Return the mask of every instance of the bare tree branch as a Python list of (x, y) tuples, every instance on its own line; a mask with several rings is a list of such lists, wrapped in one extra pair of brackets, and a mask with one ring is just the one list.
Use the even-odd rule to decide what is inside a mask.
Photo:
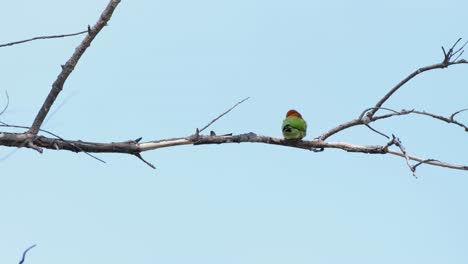
[[(457, 121), (456, 121), (452, 118), (454, 115), (453, 113), (451, 117), (449, 117), (449, 118), (438, 115), (432, 114), (424, 111), (420, 111), (412, 110), (412, 113), (422, 115), (429, 116), (436, 119), (441, 120), (448, 123), (454, 124), (463, 128), (464, 128), (464, 130), (468, 132), (468, 127), (465, 125)], [(462, 110), (455, 112), (455, 114), (464, 111)], [(465, 110), (467, 110), (466, 108)]]
[(335, 127), (324, 133), (318, 137), (316, 138), (322, 141), (339, 132), (354, 126), (362, 125), (369, 122), (367, 122), (362, 119), (353, 119), (353, 120), (346, 122)]
[(76, 33), (68, 34), (56, 35), (44, 36), (34, 37), (29, 39), (18, 41), (8, 43), (4, 44), (0, 44), (0, 48), (3, 47), (10, 46), (14, 45), (28, 42), (36, 40), (46, 39), (61, 38), (74, 36), (86, 33), (89, 31), (87, 30), (83, 31), (81, 31)]
[[(458, 165), (440, 161), (432, 159), (427, 159), (419, 157), (412, 155), (406, 155), (408, 156), (410, 160), (421, 162), (432, 165), (442, 167), (460, 170), (468, 170), (468, 166), (466, 165)], [(405, 155), (400, 152), (391, 150), (388, 150), (388, 154), (390, 154), (405, 158), (406, 158)]]
[[(244, 133), (246, 134), (213, 136), (203, 135), (193, 135), (186, 137), (174, 138), (144, 142), (140, 143), (134, 140), (122, 142), (102, 143), (78, 141), (66, 140), (36, 136), (33, 141), (34, 144), (42, 148), (56, 150), (67, 150), (75, 152), (84, 151), (94, 153), (122, 153), (134, 155), (143, 152), (163, 148), (186, 145), (226, 144), (229, 143), (256, 143), (269, 144), (303, 149), (311, 151), (315, 149), (340, 149), (348, 152), (352, 152), (372, 154), (391, 154), (406, 158), (407, 157), (399, 152), (393, 151), (388, 149), (389, 145), (356, 145), (344, 142), (328, 142), (320, 140), (305, 141), (307, 140), (295, 141), (287, 140), (266, 136), (258, 135), (254, 133)], [(31, 138), (31, 135), (20, 133), (12, 133), (0, 132), (0, 145), (6, 146), (19, 147), (27, 140)], [(461, 170), (468, 170), (468, 166), (451, 164), (437, 161), (428, 161), (427, 164)], [(410, 155), (406, 155), (410, 160), (423, 161), (428, 160)]]
[[(333, 128), (319, 136), (317, 139), (324, 140), (337, 133), (348, 128), (355, 126), (362, 125), (366, 125), (377, 120), (391, 117), (395, 115), (403, 115), (408, 113), (402, 113), (404, 110), (400, 113), (392, 109), (380, 107), (372, 107), (366, 109), (362, 111), (358, 118), (339, 125), (339, 126)], [(384, 116), (370, 117), (367, 113), (371, 110), (377, 110), (382, 109), (393, 112), (393, 114), (383, 115)], [(382, 133), (377, 131), (369, 126), (368, 128), (379, 134), (383, 135), (384, 137), (389, 138), (388, 136)]]
[[(29, 129), (24, 133), (16, 133), (0, 132), (0, 145), (20, 148), (27, 147), (42, 153), (43, 149), (62, 150), (77, 152), (83, 152), (103, 162), (105, 162), (88, 153), (124, 153), (133, 155), (155, 170), (154, 165), (147, 161), (141, 156), (141, 152), (162, 148), (183, 145), (197, 145), (235, 143), (242, 143), (247, 142), (269, 144), (305, 149), (311, 151), (318, 152), (331, 148), (340, 149), (345, 151), (372, 154), (390, 154), (405, 158), (407, 164), (415, 176), (416, 167), (422, 164), (427, 164), (461, 170), (468, 170), (468, 166), (451, 164), (433, 159), (424, 159), (408, 154), (399, 139), (392, 134), (392, 140), (385, 145), (356, 145), (344, 142), (330, 142), (324, 141), (329, 137), (341, 131), (354, 126), (364, 125), (373, 131), (387, 138), (387, 135), (373, 128), (370, 123), (380, 120), (402, 115), (415, 114), (429, 116), (436, 119), (459, 126), (468, 131), (467, 126), (453, 119), (456, 115), (467, 110), (463, 109), (453, 113), (449, 118), (423, 111), (409, 110), (396, 111), (382, 106), (393, 94), (409, 81), (423, 72), (435, 69), (441, 69), (456, 64), (468, 64), (464, 59), (458, 60), (463, 53), (468, 41), (455, 50), (461, 39), (457, 40), (447, 52), (443, 46), (444, 58), (442, 62), (417, 69), (396, 85), (377, 102), (375, 106), (364, 110), (357, 118), (333, 128), (311, 141), (303, 140), (288, 140), (249, 133), (235, 135), (229, 134), (217, 135), (212, 130), (208, 136), (199, 134), (250, 97), (245, 98), (211, 121), (201, 129), (197, 128), (195, 134), (187, 137), (173, 138), (140, 143), (141, 138), (123, 142), (101, 143), (66, 140), (50, 132), (40, 129), (57, 97), (63, 88), (65, 82), (76, 66), (79, 60), (94, 39), (110, 19), (120, 0), (111, 0), (96, 23), (92, 28), (88, 26), (88, 30), (74, 34), (38, 37), (22, 41), (9, 43), (0, 46), (13, 45), (38, 39), (64, 37), (88, 33), (62, 68), (61, 72), (57, 77), (48, 95), (30, 127), (12, 126), (0, 121), (0, 126)], [(375, 117), (375, 113), (380, 110), (386, 110), (392, 112)], [(39, 130), (56, 137), (52, 139), (38, 134)], [(7, 103), (0, 115), (4, 113), (8, 107), (9, 101), (7, 93)], [(397, 146), (401, 151), (389, 150), (392, 145)], [(411, 164), (410, 160), (419, 161), (415, 166)]]
[(424, 67), (420, 68), (413, 72), (395, 86), (381, 99), (376, 103), (375, 108), (368, 113), (369, 118), (373, 116), (386, 101), (399, 89), (405, 84), (412, 79), (423, 72), (435, 69), (441, 69), (446, 68), (451, 65), (460, 64), (467, 64), (468, 62), (465, 60), (457, 60), (459, 56), (454, 60), (452, 60), (455, 55), (460, 52), (462, 53), (464, 47), (466, 43), (460, 48), (456, 52), (452, 51), (462, 38), (459, 38), (450, 49), (449, 52), (445, 52), (445, 49), (442, 47), (444, 54), (444, 58), (442, 62)]
[[(30, 140), (26, 141), (25, 141), (23, 145), (19, 147), (23, 147), (25, 146), (27, 147), (35, 150), (42, 154), (43, 150), (37, 146)], [(26, 126), (12, 125), (8, 124), (2, 121), (0, 121), (0, 127), (19, 128), (25, 129), (29, 129), (31, 128)], [(39, 129), (39, 131), (40, 131), (65, 141), (65, 140), (56, 134), (51, 132), (44, 129)], [(105, 161), (87, 152), (82, 150), (77, 147), (78, 150), (83, 152), (87, 155), (103, 163), (105, 163)], [(4, 108), (0, 113), (1, 116), (7, 109), (9, 105), (9, 96), (7, 91), (5, 91), (6, 95), (7, 101)], [(5, 159), (5, 157), (0, 160), (1, 161)], [(63, 105), (63, 103), (59, 106)], [(9, 156), (11, 155), (7, 155), (7, 157)]]
[[(316, 138), (324, 141), (331, 136), (346, 129), (354, 126), (363, 125), (367, 125), (378, 120), (385, 119), (392, 117), (397, 116), (412, 114), (416, 114), (428, 116), (432, 117), (436, 119), (462, 127), (466, 131), (468, 131), (468, 126), (451, 118), (451, 117), (459, 113), (468, 109), (464, 109), (456, 112), (450, 117), (445, 117), (438, 115), (429, 113), (424, 111), (410, 110), (406, 110), (396, 111), (391, 109), (385, 108), (380, 108), (393, 112), (391, 113), (378, 116), (369, 117), (366, 113), (370, 110), (377, 108), (369, 108), (364, 110), (358, 118), (339, 125), (339, 126), (333, 128)], [(375, 132), (380, 134), (382, 132), (374, 131)]]
[(381, 116), (376, 116), (372, 117), (372, 121), (378, 121), (376, 120), (386, 119), (394, 116), (398, 116), (407, 115), (413, 113), (414, 109), (410, 110), (403, 109), (400, 111), (394, 112), (389, 114), (379, 115)]
[(120, 2), (120, 0), (111, 0), (101, 15), (99, 19), (93, 27), (88, 30), (88, 34), (86, 36), (76, 49), (74, 53), (66, 63), (66, 64), (62, 66), (62, 70), (53, 84), (50, 92), (36, 116), (32, 125), (28, 132), (33, 135), (37, 135), (38, 132), (44, 120), (57, 97), (63, 88), (63, 86), (68, 77), (74, 69), (78, 62), (81, 57), (94, 39), (97, 35), (107, 23), (110, 19), (115, 9)]
[[(91, 157), (103, 163), (107, 163), (105, 161), (83, 150), (76, 146), (75, 146), (71, 143), (70, 143), (72, 147), (75, 147), (78, 151), (82, 152)], [(24, 129), (28, 129), (30, 128), (26, 126), (10, 125), (2, 121), (0, 121), (0, 127), (20, 128)], [(66, 142), (64, 139), (56, 134), (49, 131), (48, 130), (40, 129), (39, 131), (43, 132), (63, 141)], [(24, 147), (22, 146), (26, 145), (31, 148), (34, 149), (40, 153), (42, 153), (42, 149), (37, 149), (37, 146), (33, 145), (35, 144), (30, 145), (30, 142), (19, 147)], [(58, 147), (56, 146), (55, 147), (58, 151)]]
[(25, 260), (26, 255), (28, 252), (30, 250), (35, 247), (36, 247), (36, 244), (33, 245), (26, 249), (23, 253), (22, 258), (19, 262), (19, 264), (23, 264)]

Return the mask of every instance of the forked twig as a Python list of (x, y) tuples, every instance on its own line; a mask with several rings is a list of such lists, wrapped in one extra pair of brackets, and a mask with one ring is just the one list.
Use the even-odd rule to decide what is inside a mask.
[(452, 60), (454, 55), (460, 53), (459, 57), (463, 51), (463, 49), (467, 43), (461, 46), (458, 50), (454, 51), (455, 46), (461, 41), (460, 37), (447, 52), (445, 50), (442, 46), (442, 49), (444, 54), (444, 58), (442, 62), (417, 69), (396, 85), (375, 104), (376, 109), (370, 110), (367, 117), (372, 118), (373, 116), (386, 101), (398, 90), (405, 84), (412, 79), (418, 75), (424, 72), (435, 69), (441, 69), (446, 68), (451, 65), (458, 64), (464, 64), (468, 63), (466, 60)]
[[(461, 38), (459, 38), (452, 46), (447, 53), (442, 45), (442, 49), (444, 54), (444, 59), (443, 63), (448, 64), (452, 61), (453, 62), (457, 61), (458, 59), (464, 52), (463, 48), (465, 47), (468, 42), (468, 41), (463, 44), (458, 50), (454, 51), (454, 49), (458, 43), (463, 39)], [(452, 60), (453, 57), (458, 54), (459, 55)]]

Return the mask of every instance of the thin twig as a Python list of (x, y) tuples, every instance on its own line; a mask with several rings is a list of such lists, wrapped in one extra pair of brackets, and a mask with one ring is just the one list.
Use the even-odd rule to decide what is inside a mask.
[[(368, 124), (372, 122), (372, 120), (364, 113), (366, 113), (370, 110), (376, 109), (376, 107), (370, 107), (372, 108), (368, 108), (363, 111), (358, 118), (358, 119), (363, 120), (365, 126), (367, 127), (374, 132), (380, 135), (385, 137), (385, 138), (389, 139), (390, 137), (383, 133), (375, 129)], [(392, 109), (380, 107), (380, 109), (382, 109), (393, 112), (395, 114), (399, 113), (398, 112)]]
[[(422, 115), (429, 116), (431, 117), (445, 122), (454, 124), (463, 128), (468, 132), (468, 127), (462, 123), (459, 122), (455, 120), (450, 117), (449, 118), (442, 116), (430, 113), (423, 111), (419, 111), (413, 110), (412, 113)], [(461, 112), (463, 111), (458, 111)]]
[(395, 116), (407, 115), (413, 113), (414, 109), (410, 110), (406, 110), (404, 109), (400, 111), (399, 112), (387, 114), (378, 116), (374, 116), (372, 119), (372, 122), (374, 122), (378, 120), (383, 119), (389, 118)]
[[(444, 58), (443, 62), (444, 64), (448, 64), (451, 60), (454, 55), (454, 49), (456, 45), (460, 42), (462, 38), (459, 38), (452, 46), (447, 53), (444, 48), (443, 46), (442, 49), (444, 54)], [(463, 46), (458, 50), (455, 52), (458, 53), (461, 49), (462, 51)]]
[(32, 41), (37, 40), (46, 39), (61, 38), (74, 36), (86, 33), (88, 32), (86, 29), (85, 31), (81, 31), (76, 33), (68, 34), (57, 35), (45, 36), (36, 37), (24, 40), (12, 42), (0, 45), (0, 49), (2, 47), (10, 46), (23, 43)]
[(2, 111), (0, 113), (1, 116), (7, 109), (9, 105), (9, 96), (7, 91), (5, 91), (6, 97), (7, 101), (6, 99), (6, 104)]
[(416, 164), (413, 166), (413, 167), (415, 171), (417, 167), (422, 164), (427, 163), (431, 161), (436, 161), (440, 162), (440, 161), (433, 159), (428, 159), (421, 161)]
[(452, 46), (449, 51), (447, 55), (451, 56), (452, 57), (462, 50), (466, 44), (466, 43), (460, 47), (457, 51), (454, 52), (454, 49), (458, 43), (463, 39), (461, 38), (459, 38)]
[[(444, 55), (444, 63), (447, 64), (451, 61), (455, 62), (456, 61), (459, 59), (464, 52), (463, 48), (465, 47), (468, 42), (468, 41), (463, 44), (458, 50), (454, 51), (455, 46), (460, 42), (462, 38), (459, 38), (453, 45), (448, 52), (444, 52), (446, 51), (443, 49)], [(453, 57), (458, 54), (455, 58)]]
[(88, 33), (81, 43), (78, 46), (73, 54), (66, 63), (62, 66), (62, 70), (53, 84), (51, 89), (41, 108), (39, 110), (28, 132), (30, 134), (36, 135), (38, 132), (48, 113), (59, 94), (63, 88), (65, 82), (74, 69), (83, 54), (97, 35), (109, 21), (115, 9), (120, 2), (120, 0), (110, 0), (107, 6), (94, 26), (90, 30), (86, 31)]
[(394, 113), (398, 113), (398, 112), (392, 109), (383, 107), (371, 107), (366, 109), (359, 115), (358, 119), (362, 119), (367, 112), (371, 110), (377, 110), (381, 109), (389, 111)]
[(458, 114), (460, 113), (468, 110), (468, 108), (465, 108), (467, 109), (463, 109), (455, 112), (448, 118), (453, 121), (454, 121), (454, 117)]
[(26, 255), (28, 252), (30, 250), (35, 247), (36, 247), (36, 244), (33, 245), (26, 249), (23, 253), (22, 258), (19, 262), (19, 264), (23, 264), (25, 260)]
[[(449, 168), (453, 169), (464, 170), (468, 171), (468, 165), (458, 165), (440, 161), (435, 160), (431, 161), (427, 161), (427, 160), (428, 159), (419, 157), (412, 155), (406, 155), (408, 156), (410, 160), (421, 162), (426, 160), (426, 162), (424, 163), (428, 164), (441, 167)], [(399, 151), (388, 150), (387, 154), (397, 155), (395, 156), (404, 157), (402, 158), (406, 157)]]
[(201, 129), (197, 131), (199, 132), (198, 133), (202, 132), (204, 130), (223, 116), (230, 112), (232, 110), (239, 105), (250, 98), (251, 97), (247, 97), (237, 103), (232, 107), (214, 119)]
[(390, 137), (383, 133), (375, 129), (368, 124), (365, 124), (365, 126), (369, 128), (371, 130), (380, 135), (385, 137), (385, 138), (389, 139)]
[[(455, 51), (453, 55), (455, 55), (459, 52), (463, 52), (464, 47), (468, 44), (468, 41), (467, 41), (456, 51)], [(460, 39), (461, 41), (461, 38)]]
[[(463, 49), (457, 57), (454, 57), (456, 58), (452, 61), (458, 61), (459, 58), (463, 55), (464, 51)], [(466, 43), (465, 44), (466, 46)]]

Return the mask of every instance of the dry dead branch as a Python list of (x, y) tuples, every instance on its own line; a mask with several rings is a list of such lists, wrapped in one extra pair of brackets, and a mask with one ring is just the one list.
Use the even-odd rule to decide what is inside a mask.
[[(461, 170), (468, 170), (468, 165), (458, 165), (433, 159), (421, 158), (407, 153), (399, 138), (393, 135), (389, 143), (378, 145), (357, 145), (345, 142), (329, 142), (328, 138), (351, 127), (363, 125), (383, 136), (390, 139), (388, 135), (373, 128), (370, 124), (380, 120), (412, 114), (428, 116), (437, 120), (458, 126), (468, 131), (467, 126), (461, 122), (454, 119), (456, 115), (468, 110), (464, 109), (455, 112), (448, 117), (418, 110), (402, 110), (398, 111), (383, 107), (384, 103), (388, 100), (407, 83), (421, 73), (436, 69), (443, 69), (453, 65), (468, 64), (467, 60), (459, 59), (467, 42), (457, 48), (461, 38), (456, 41), (448, 51), (442, 46), (443, 56), (442, 62), (419, 68), (392, 87), (374, 106), (364, 110), (357, 118), (338, 125), (323, 133), (313, 140), (304, 140), (294, 141), (260, 135), (252, 132), (235, 135), (230, 134), (218, 135), (212, 131), (207, 135), (200, 135), (204, 130), (249, 98), (244, 99), (211, 121), (201, 129), (197, 128), (195, 134), (184, 137), (146, 141), (141, 143), (141, 138), (120, 142), (103, 143), (64, 139), (53, 133), (40, 129), (52, 106), (62, 90), (67, 79), (77, 65), (79, 60), (95, 38), (107, 24), (121, 0), (111, 0), (96, 23), (86, 31), (65, 35), (38, 37), (22, 41), (18, 41), (0, 45), (0, 47), (9, 46), (34, 40), (69, 36), (88, 33), (62, 68), (43, 104), (40, 108), (31, 126), (10, 125), (0, 121), (0, 127), (24, 129), (22, 133), (0, 132), (0, 146), (19, 147), (30, 148), (42, 153), (43, 149), (60, 150), (66, 150), (76, 152), (83, 152), (101, 161), (103, 161), (89, 153), (123, 153), (135, 156), (149, 166), (155, 168), (152, 164), (144, 159), (141, 154), (143, 152), (163, 148), (185, 145), (196, 145), (238, 143), (258, 143), (297, 148), (318, 152), (328, 149), (339, 149), (349, 152), (372, 154), (390, 154), (404, 158), (412, 173), (416, 176), (416, 167), (423, 164)], [(9, 104), (8, 93), (7, 102), (0, 115), (4, 114)], [(390, 111), (386, 114), (376, 115), (380, 110)], [(397, 146), (396, 150), (389, 149), (393, 146)], [(47, 133), (49, 137), (38, 133)], [(419, 162), (414, 165), (410, 161)]]

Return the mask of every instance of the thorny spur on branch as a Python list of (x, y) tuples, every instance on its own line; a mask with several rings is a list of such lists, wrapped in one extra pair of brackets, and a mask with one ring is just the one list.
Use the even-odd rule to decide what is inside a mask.
[[(459, 121), (455, 120), (455, 116), (467, 110), (463, 109), (455, 112), (448, 117), (417, 110), (405, 110), (397, 111), (383, 107), (384, 103), (397, 91), (409, 81), (421, 73), (435, 69), (442, 69), (457, 64), (468, 64), (466, 60), (460, 58), (464, 51), (465, 43), (458, 48), (461, 38), (456, 41), (448, 51), (442, 47), (443, 53), (443, 58), (442, 62), (417, 69), (389, 90), (374, 106), (364, 110), (357, 118), (341, 124), (327, 131), (310, 141), (306, 140), (293, 141), (250, 133), (234, 135), (230, 134), (218, 135), (212, 131), (207, 135), (201, 135), (200, 133), (247, 99), (241, 101), (214, 119), (201, 129), (196, 129), (195, 134), (183, 137), (141, 142), (141, 138), (122, 142), (100, 143), (77, 140), (67, 140), (41, 128), (44, 121), (56, 99), (62, 90), (66, 80), (73, 71), (81, 57), (95, 38), (107, 24), (121, 0), (110, 0), (107, 6), (96, 23), (86, 31), (65, 35), (33, 38), (28, 40), (4, 44), (0, 47), (38, 39), (62, 37), (87, 33), (72, 55), (62, 68), (43, 104), (40, 108), (33, 122), (30, 127), (11, 125), (2, 122), (0, 126), (12, 128), (25, 129), (26, 131), (18, 133), (6, 132), (0, 132), (0, 146), (23, 147), (34, 149), (42, 153), (43, 149), (62, 150), (88, 153), (124, 153), (134, 155), (151, 167), (156, 167), (142, 158), (141, 152), (162, 148), (184, 145), (197, 145), (235, 143), (242, 143), (247, 142), (277, 145), (315, 151), (333, 148), (351, 152), (374, 154), (390, 154), (404, 158), (414, 176), (416, 169), (422, 163), (437, 166), (468, 171), (468, 165), (457, 165), (433, 159), (421, 158), (407, 153), (399, 138), (392, 133), (392, 138), (371, 126), (371, 123), (388, 118), (413, 114), (428, 116), (461, 127), (468, 132), (467, 126)], [(346, 129), (359, 125), (363, 125), (382, 136), (391, 139), (387, 144), (379, 145), (359, 145), (343, 142), (329, 142), (328, 138)], [(375, 115), (380, 110), (390, 111), (386, 114)], [(7, 103), (0, 114), (4, 114), (9, 102), (7, 93)], [(53, 137), (47, 137), (39, 133), (51, 134)], [(396, 151), (389, 148), (393, 146), (397, 146)], [(411, 161), (419, 162), (412, 166)]]

